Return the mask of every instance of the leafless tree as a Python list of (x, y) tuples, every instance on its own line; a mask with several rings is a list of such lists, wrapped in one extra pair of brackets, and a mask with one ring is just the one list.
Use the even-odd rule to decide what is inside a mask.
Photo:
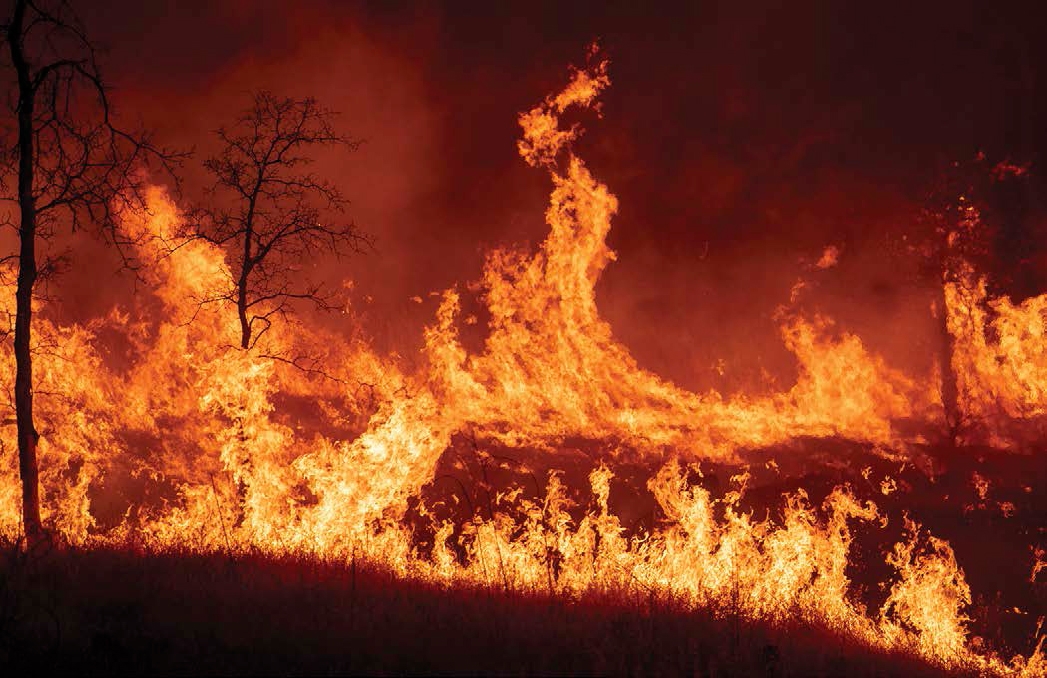
[(124, 130), (114, 122), (109, 94), (96, 55), (96, 49), (77, 15), (66, 0), (16, 0), (1, 29), (6, 48), (4, 84), (9, 93), (6, 99), (16, 121), (14, 129), (3, 129), (3, 162), (0, 166), (0, 199), (13, 205), (18, 217), (8, 221), (18, 234), (17, 274), (14, 349), (16, 364), (15, 403), (24, 531), (30, 544), (47, 536), (40, 516), (37, 448), (39, 437), (33, 422), (32, 301), (36, 284), (54, 262), (50, 257), (38, 262), (37, 242), (51, 238), (62, 224), (73, 228), (94, 227), (115, 245), (130, 265), (127, 241), (116, 224), (123, 209), (144, 209), (143, 191), (149, 166), (169, 172), (180, 157), (156, 147), (145, 132)]
[(1005, 161), (992, 164), (982, 153), (970, 161), (955, 161), (940, 169), (926, 201), (923, 220), (930, 227), (926, 236), (916, 247), (923, 255), (923, 276), (938, 283), (935, 305), (939, 339), (940, 390), (949, 442), (956, 445), (976, 423), (965, 419), (960, 402), (959, 377), (953, 365), (956, 349), (956, 339), (949, 330), (945, 294), (945, 285), (954, 285), (972, 295), (971, 281), (964, 271), (968, 265), (988, 277), (988, 292), (994, 296), (1008, 296), (1020, 300), (1042, 292), (1042, 285), (1030, 279), (1030, 263), (1042, 236), (1030, 214), (1036, 199), (1032, 189), (1027, 165)]
[(312, 98), (296, 99), (260, 91), (232, 128), (221, 127), (216, 133), (222, 144), (221, 151), (204, 162), (214, 181), (209, 190), (210, 203), (191, 214), (198, 235), (230, 250), (232, 258), (230, 286), (219, 298), (236, 304), (241, 333), (241, 348), (250, 350), (271, 327), (274, 317), (286, 315), (296, 301), (310, 303), (322, 309), (330, 308), (333, 298), (321, 282), (312, 281), (299, 270), (312, 258), (331, 253), (339, 255), (364, 249), (370, 241), (344, 214), (349, 204), (335, 184), (308, 171), (313, 160), (311, 153), (326, 147), (339, 146), (353, 152), (361, 142), (336, 132), (333, 123), (335, 115)]

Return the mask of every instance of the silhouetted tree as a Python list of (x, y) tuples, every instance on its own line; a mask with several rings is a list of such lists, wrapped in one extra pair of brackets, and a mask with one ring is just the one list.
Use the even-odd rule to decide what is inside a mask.
[(369, 240), (344, 214), (349, 203), (334, 184), (305, 170), (313, 161), (310, 153), (325, 147), (341, 146), (353, 152), (360, 142), (336, 132), (333, 125), (334, 113), (320, 106), (314, 98), (294, 99), (262, 91), (255, 94), (253, 104), (241, 114), (232, 128), (221, 127), (216, 133), (222, 144), (221, 151), (204, 162), (214, 181), (209, 190), (211, 203), (194, 211), (192, 217), (198, 235), (231, 251), (231, 277), (229, 289), (219, 298), (235, 303), (239, 320), (241, 349), (251, 349), (272, 325), (273, 316), (285, 315), (294, 301), (303, 301), (324, 309), (331, 307), (332, 298), (321, 282), (311, 281), (300, 272), (300, 265), (310, 258), (330, 253), (338, 255), (363, 249)]
[(944, 291), (945, 284), (966, 285), (971, 283), (964, 274), (964, 265), (971, 265), (977, 273), (987, 275), (989, 293), (994, 296), (1008, 296), (1017, 301), (1044, 292), (1045, 282), (1036, 264), (1043, 233), (1036, 205), (1038, 201), (1027, 166), (1004, 161), (991, 166), (981, 153), (971, 161), (956, 162), (941, 170), (928, 198), (924, 216), (935, 234), (920, 245), (925, 257), (925, 274), (940, 281), (938, 296), (935, 303), (940, 339), (941, 394), (948, 435), (955, 445), (965, 425), (959, 405), (958, 380), (953, 367), (955, 339), (948, 330)]
[[(16, 306), (14, 348), (16, 364), (15, 403), (24, 531), (30, 544), (46, 535), (40, 516), (37, 447), (39, 437), (33, 420), (32, 299), (40, 275), (48, 270), (50, 260), (38, 261), (37, 243), (53, 236), (61, 223), (76, 228), (95, 226), (117, 247), (128, 264), (127, 240), (117, 227), (117, 215), (126, 208), (143, 208), (144, 165), (153, 160), (169, 171), (177, 156), (156, 148), (145, 133), (124, 131), (113, 122), (110, 98), (96, 58), (96, 51), (77, 15), (65, 0), (16, 0), (1, 29), (7, 49), (7, 68), (14, 77), (4, 82), (9, 91), (8, 101), (17, 124), (3, 133), (2, 200), (16, 205), (17, 221), (8, 220), (18, 235)], [(15, 183), (14, 195), (7, 189)]]
[(935, 281), (934, 311), (938, 338), (938, 363), (940, 371), (939, 394), (942, 400), (947, 439), (951, 445), (957, 444), (963, 423), (959, 399), (959, 384), (953, 361), (956, 348), (956, 340), (948, 327), (948, 311), (945, 292), (946, 285), (968, 283), (960, 274), (960, 262), (969, 257), (971, 241), (958, 237), (958, 226), (964, 219), (965, 212), (970, 206), (956, 200), (963, 194), (948, 194), (950, 181), (944, 186), (938, 186), (931, 198), (931, 207), (924, 210), (924, 219), (932, 225), (933, 234), (921, 247), (925, 258), (923, 266), (924, 274)]

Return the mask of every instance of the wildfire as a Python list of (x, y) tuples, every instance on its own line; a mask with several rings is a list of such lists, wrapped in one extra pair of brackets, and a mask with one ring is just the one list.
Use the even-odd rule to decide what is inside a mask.
[[(340, 558), (361, 551), (401, 573), (458, 584), (493, 584), (570, 594), (597, 589), (659, 591), (717, 609), (770, 620), (798, 618), (829, 624), (874, 647), (909, 648), (942, 667), (1042, 676), (1044, 654), (1009, 661), (976, 652), (968, 630), (972, 593), (951, 547), (906, 518), (906, 534), (884, 561), (895, 573), (880, 609), (869, 610), (855, 598), (850, 571), (855, 524), (875, 530), (889, 522), (880, 508), (841, 485), (817, 506), (803, 488), (783, 495), (780, 510), (762, 520), (743, 508), (749, 475), (742, 473), (718, 496), (698, 482), (701, 462), (741, 464), (744, 452), (810, 438), (838, 438), (864, 444), (888, 457), (908, 458), (921, 435), (903, 431), (898, 421), (917, 418), (941, 427), (932, 378), (903, 375), (827, 318), (780, 311), (781, 337), (798, 362), (798, 380), (787, 391), (754, 397), (691, 392), (640, 367), (600, 315), (595, 294), (596, 281), (616, 256), (605, 243), (619, 201), (570, 148), (583, 129), (560, 120), (569, 110), (593, 108), (610, 81), (606, 62), (595, 56), (589, 68), (575, 70), (566, 88), (520, 116), (519, 155), (552, 179), (547, 238), (534, 252), (502, 248), (488, 254), (479, 285), (490, 318), (482, 352), (469, 352), (459, 338), (461, 292), (446, 289), (425, 338), (423, 369), (411, 372), (395, 357), (378, 355), (360, 338), (333, 335), (304, 324), (274, 325), (251, 351), (239, 348), (237, 318), (219, 292), (231, 276), (221, 249), (181, 233), (179, 209), (159, 187), (150, 194), (150, 214), (129, 215), (124, 226), (140, 246), (151, 288), (132, 305), (86, 325), (36, 324), (37, 395), (44, 518), (72, 543), (140, 543), (157, 548), (299, 550)], [(954, 339), (961, 408), (970, 432), (1002, 446), (1047, 414), (1046, 296), (1020, 303), (988, 298), (984, 279), (968, 267), (945, 285), (948, 327)], [(590, 474), (587, 509), (556, 471), (534, 481), (540, 492), (510, 486), (458, 524), (418, 498), (434, 481), (442, 458), (467, 438), (485, 464), (498, 449), (524, 450), (545, 468), (571, 440), (596, 441), (604, 452)], [(645, 484), (666, 519), (648, 529), (628, 529), (609, 501), (617, 464), (627, 460), (654, 470)], [(4, 454), (0, 473), (0, 532), (19, 534), (18, 470), (12, 454)], [(421, 549), (407, 517), (411, 510), (430, 520), (434, 538)], [(871, 488), (883, 497), (899, 492), (899, 481), (887, 475)], [(103, 517), (104, 490), (128, 499)], [(834, 267), (841, 251), (831, 246), (815, 266)], [(15, 450), (14, 428), (3, 428), (3, 449)], [(13, 382), (13, 359), (5, 353), (3, 380)], [(109, 352), (115, 336), (126, 349), (119, 357)], [(303, 360), (323, 366), (322, 374), (300, 368)]]

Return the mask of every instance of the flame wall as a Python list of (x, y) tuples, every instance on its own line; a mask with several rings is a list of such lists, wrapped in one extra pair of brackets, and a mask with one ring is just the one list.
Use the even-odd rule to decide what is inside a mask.
[[(445, 580), (571, 592), (644, 588), (764, 619), (800, 618), (829, 624), (872, 646), (908, 648), (945, 667), (1005, 673), (1043, 672), (1042, 654), (1010, 662), (974, 652), (968, 641), (970, 589), (949, 545), (906, 521), (906, 535), (886, 557), (894, 575), (880, 609), (868, 610), (852, 594), (849, 569), (853, 525), (886, 521), (876, 506), (841, 486), (815, 507), (804, 490), (785, 494), (779, 512), (762, 521), (739, 507), (750, 477), (741, 471), (720, 498), (693, 480), (703, 462), (738, 463), (742, 452), (808, 437), (851, 440), (890, 458), (906, 459), (942, 425), (934, 373), (904, 374), (826, 318), (785, 304), (776, 315), (784, 348), (796, 357), (796, 382), (775, 392), (741, 396), (688, 390), (641, 367), (599, 312), (596, 295), (598, 280), (616, 256), (606, 242), (620, 202), (573, 150), (582, 128), (563, 121), (574, 110), (594, 108), (610, 82), (606, 62), (593, 52), (588, 68), (573, 71), (567, 87), (521, 115), (520, 156), (552, 181), (545, 240), (537, 247), (489, 250), (475, 291), (487, 317), (482, 347), (469, 350), (459, 335), (474, 319), (462, 316), (461, 290), (448, 287), (424, 333), (421, 356), (408, 360), (375, 351), (364, 339), (300, 321), (274, 328), (252, 352), (235, 349), (235, 315), (219, 302), (205, 302), (230, 276), (221, 250), (180, 238), (178, 205), (159, 187), (150, 195), (151, 214), (129, 215), (125, 226), (152, 265), (140, 295), (87, 322), (65, 323), (44, 311), (36, 333), (37, 394), (45, 519), (73, 543), (109, 542), (206, 550), (252, 548), (271, 552), (304, 551), (345, 558), (359, 550), (405, 574)], [(990, 300), (973, 270), (962, 281), (945, 288), (948, 326), (954, 337), (963, 413), (969, 420), (988, 421), (989, 402), (1019, 428), (1044, 410), (1040, 346), (1043, 301)], [(601, 441), (607, 452), (590, 475), (591, 508), (580, 512), (556, 472), (532, 495), (508, 486), (463, 524), (439, 519), (437, 508), (416, 503), (422, 489), (435, 481), (441, 457), (466, 437), (485, 464), (497, 450), (525, 450), (540, 465), (572, 439)], [(627, 531), (608, 503), (614, 469), (626, 459), (652, 470), (647, 485), (666, 521), (645, 532)], [(17, 471), (10, 454), (0, 482), (0, 530), (18, 534)], [(411, 512), (432, 516), (433, 541), (422, 549), (406, 516)], [(1012, 444), (1008, 428), (969, 429), (989, 443)], [(833, 266), (840, 252), (829, 248), (812, 261), (816, 270)], [(14, 450), (13, 427), (5, 428), (4, 449)]]

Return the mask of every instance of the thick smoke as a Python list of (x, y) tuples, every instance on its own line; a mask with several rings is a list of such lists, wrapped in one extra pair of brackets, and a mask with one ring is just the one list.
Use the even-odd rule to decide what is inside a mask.
[[(412, 353), (436, 304), (429, 293), (475, 277), (487, 248), (542, 239), (543, 183), (514, 158), (514, 117), (540, 92), (552, 89), (580, 46), (598, 36), (615, 61), (616, 88), (606, 98), (600, 132), (580, 149), (623, 203), (609, 245), (621, 254), (597, 290), (607, 319), (642, 364), (692, 389), (751, 390), (792, 381), (796, 365), (781, 345), (774, 318), (799, 276), (811, 281), (800, 303), (827, 313), (907, 372), (929, 370), (933, 343), (929, 282), (907, 244), (925, 234), (918, 215), (942, 166), (984, 150), (995, 159), (1037, 161), (1043, 148), (1044, 95), (1030, 88), (1045, 61), (1018, 8), (989, 20), (977, 11), (953, 6), (857, 8), (812, 2), (780, 8), (708, 4), (665, 14), (601, 5), (564, 11), (554, 3), (535, 3), (511, 12), (494, 7), (463, 13), (448, 7), (362, 9), (323, 1), (290, 11), (283, 3), (210, 4), (204, 16), (188, 10), (119, 3), (84, 18), (109, 46), (108, 63), (121, 111), (157, 127), (164, 142), (194, 148), (201, 159), (214, 147), (209, 132), (235, 115), (256, 87), (315, 97), (342, 114), (343, 131), (367, 141), (358, 153), (320, 158), (316, 168), (336, 178), (351, 199), (357, 225), (375, 235), (375, 253), (319, 264), (318, 274), (337, 286), (352, 280), (352, 325), (365, 328), (380, 349)], [(91, 251), (58, 287), (79, 320), (107, 310), (112, 297), (133, 294), (132, 281), (84, 285), (117, 269)], [(838, 267), (810, 272), (807, 265), (831, 244), (843, 252)], [(190, 163), (185, 182), (186, 197), (197, 196), (203, 177)], [(336, 328), (348, 322), (342, 316), (326, 320)]]

